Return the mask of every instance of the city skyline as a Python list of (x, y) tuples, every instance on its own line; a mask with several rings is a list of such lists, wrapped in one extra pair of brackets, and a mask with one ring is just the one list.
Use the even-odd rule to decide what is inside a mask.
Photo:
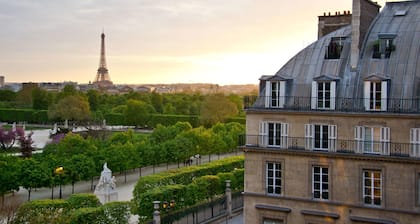
[[(99, 63), (100, 37), (103, 29), (106, 35), (106, 51), (107, 63), (111, 80), (116, 84), (175, 83), (256, 84), (260, 75), (274, 75), (292, 56), (317, 39), (317, 17), (324, 13), (351, 10), (351, 1), (339, 2), (331, 0), (313, 1), (297, 0), (292, 2), (243, 0), (222, 1), (210, 0), (195, 1), (185, 0), (171, 1), (157, 0), (153, 1), (145, 0), (138, 1), (130, 0), (116, 2), (112, 1), (73, 1), (59, 2), (50, 0), (34, 1), (10, 1), (0, 0), (0, 24), (3, 28), (0, 37), (0, 75), (5, 76), (7, 82), (54, 82), (71, 81), (86, 83), (94, 80)], [(377, 1), (381, 6), (385, 6), (385, 0)]]

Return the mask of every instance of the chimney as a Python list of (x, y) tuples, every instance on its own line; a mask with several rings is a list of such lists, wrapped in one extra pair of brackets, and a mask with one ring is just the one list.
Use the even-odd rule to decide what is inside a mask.
[(352, 70), (356, 70), (360, 53), (360, 47), (370, 26), (372, 22), (378, 14), (381, 6), (376, 3), (369, 0), (353, 0), (352, 7), (352, 15), (351, 24), (352, 22), (351, 46), (350, 65)]

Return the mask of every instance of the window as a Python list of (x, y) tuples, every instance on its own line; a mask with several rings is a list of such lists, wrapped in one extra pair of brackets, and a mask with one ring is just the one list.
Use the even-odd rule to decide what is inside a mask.
[(365, 109), (369, 111), (386, 111), (387, 105), (387, 81), (365, 81), (364, 86), (365, 90), (364, 91), (364, 98)]
[(288, 144), (287, 145), (288, 137), (288, 124), (286, 123), (274, 122), (262, 122), (260, 125), (260, 145), (264, 146), (277, 147), (287, 148)]
[(281, 220), (275, 219), (270, 219), (264, 218), (263, 223), (264, 224), (282, 224), (285, 223)]
[(355, 139), (357, 143), (357, 151), (360, 153), (367, 153), (387, 155), (389, 154), (390, 142), (390, 131), (389, 127), (379, 127), (359, 126), (355, 126)]
[(383, 58), (390, 58), (391, 52), (395, 50), (395, 45), (393, 45), (393, 38), (380, 38), (373, 46), (373, 54), (372, 58), (380, 59)]
[(311, 108), (313, 109), (334, 110), (335, 108), (335, 102), (336, 82), (334, 81), (313, 81), (312, 84)]
[(314, 199), (328, 200), (329, 198), (329, 174), (328, 167), (314, 166), (312, 168), (312, 194)]
[(324, 150), (335, 151), (336, 147), (337, 126), (335, 125), (331, 125), (311, 124), (306, 124), (305, 127), (305, 148), (309, 150)]
[(270, 194), (279, 195), (283, 192), (281, 190), (282, 182), (282, 176), (281, 163), (277, 163), (269, 162), (266, 165), (266, 186), (267, 194)]
[(382, 178), (381, 171), (368, 170), (364, 170), (366, 171), (363, 171), (363, 200), (364, 204), (369, 205), (377, 206), (381, 206), (382, 200)]
[(266, 81), (266, 93), (265, 106), (271, 108), (282, 108), (284, 107), (285, 99), (285, 86), (286, 82), (284, 81)]
[(410, 130), (410, 145), (411, 143), (410, 150), (410, 156), (415, 157), (420, 157), (420, 128), (413, 128), (411, 129)]
[(327, 47), (325, 54), (325, 59), (340, 59), (341, 53), (342, 52), (345, 39), (345, 37), (333, 37)]

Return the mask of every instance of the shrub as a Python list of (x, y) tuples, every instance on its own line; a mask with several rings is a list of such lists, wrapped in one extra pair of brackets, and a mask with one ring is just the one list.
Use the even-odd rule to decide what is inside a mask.
[(93, 194), (89, 194), (85, 193), (87, 194), (74, 194), (70, 196), (67, 200), (71, 208), (75, 208), (76, 209), (80, 208), (93, 207), (98, 207), (101, 205), (99, 199)]
[(62, 200), (52, 200), (46, 199), (48, 200), (40, 200), (30, 201), (25, 203), (19, 208), (13, 223), (16, 224), (24, 224), (29, 223), (34, 224), (57, 223), (65, 223), (69, 216), (69, 202)]

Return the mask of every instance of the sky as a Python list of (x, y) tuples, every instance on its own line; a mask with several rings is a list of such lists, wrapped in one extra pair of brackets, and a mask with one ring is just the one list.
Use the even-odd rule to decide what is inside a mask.
[[(116, 84), (212, 83), (221, 85), (234, 84), (257, 84), (260, 75), (274, 75), (292, 56), (317, 39), (318, 16), (328, 12), (351, 10), (351, 0), (295, 0), (291, 1), (277, 0), (35, 0), (0, 0), (0, 75), (5, 76), (5, 82), (53, 82), (74, 81), (80, 83), (88, 83), (94, 80), (99, 65), (100, 47), (100, 35), (104, 30), (105, 38), (107, 67), (112, 81)], [(379, 0), (377, 4), (384, 5), (386, 0)]]

